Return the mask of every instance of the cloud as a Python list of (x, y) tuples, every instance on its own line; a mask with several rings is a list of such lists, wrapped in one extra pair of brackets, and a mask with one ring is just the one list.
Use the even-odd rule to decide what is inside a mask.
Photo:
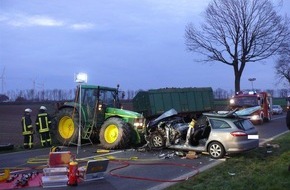
[(11, 26), (18, 27), (23, 27), (42, 26), (50, 27), (59, 26), (63, 26), (64, 24), (63, 22), (55, 19), (48, 16), (38, 15), (32, 15), (32, 16), (21, 14), (11, 14), (9, 15), (1, 15), (0, 18), (1, 18), (0, 21), (5, 23)]
[(75, 30), (88, 30), (93, 28), (95, 24), (89, 23), (71, 23), (58, 19), (56, 19), (52, 17), (44, 15), (35, 15), (15, 14), (0, 14), (0, 23), (4, 23), (11, 26), (16, 27), (32, 27), (36, 26), (45, 27), (66, 27)]
[(28, 24), (42, 26), (62, 26), (65, 24), (61, 21), (59, 21), (52, 18), (45, 16), (37, 15), (35, 16), (29, 17), (26, 19)]
[(75, 30), (88, 30), (94, 28), (94, 24), (90, 23), (74, 23), (76, 24), (71, 24), (70, 27), (71, 28)]

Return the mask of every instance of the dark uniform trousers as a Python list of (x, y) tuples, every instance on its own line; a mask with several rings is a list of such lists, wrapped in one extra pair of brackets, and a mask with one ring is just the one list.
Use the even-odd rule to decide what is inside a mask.
[(32, 122), (30, 118), (30, 116), (26, 115), (22, 117), (22, 133), (24, 137), (24, 143), (23, 145), (25, 149), (26, 149), (30, 148), (29, 149), (33, 148), (33, 131)]

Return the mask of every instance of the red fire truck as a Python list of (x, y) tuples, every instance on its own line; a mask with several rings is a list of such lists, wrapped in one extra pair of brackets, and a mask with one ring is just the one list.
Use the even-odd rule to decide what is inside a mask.
[(259, 92), (259, 93), (252, 91), (242, 91), (244, 92), (239, 92), (234, 96), (230, 99), (230, 106), (229, 106), (232, 110), (237, 108), (239, 111), (236, 112), (239, 116), (246, 117), (250, 119), (254, 124), (261, 124), (265, 121), (270, 121), (272, 117), (272, 97), (269, 93), (265, 92)]

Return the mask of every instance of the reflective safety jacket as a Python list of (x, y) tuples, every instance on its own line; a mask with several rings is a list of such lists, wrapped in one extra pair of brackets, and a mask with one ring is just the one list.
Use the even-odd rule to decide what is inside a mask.
[(21, 122), (22, 126), (22, 134), (25, 135), (29, 135), (33, 134), (33, 130), (32, 123), (30, 116), (31, 115), (25, 114), (22, 118)]
[(36, 128), (39, 133), (49, 132), (49, 128), (51, 123), (51, 121), (48, 114), (45, 112), (41, 112), (43, 113), (39, 113), (37, 116), (36, 123)]

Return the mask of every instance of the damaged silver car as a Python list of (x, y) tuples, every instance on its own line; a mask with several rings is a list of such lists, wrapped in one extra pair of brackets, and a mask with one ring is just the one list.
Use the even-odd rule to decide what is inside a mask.
[(208, 152), (211, 157), (216, 159), (223, 158), (226, 154), (237, 153), (253, 149), (259, 147), (259, 142), (258, 133), (253, 124), (247, 119), (241, 118), (236, 115), (234, 111), (225, 114), (205, 113), (196, 121), (194, 120), (189, 123), (185, 122), (183, 117), (179, 116), (175, 109), (171, 109), (161, 115), (147, 124), (145, 138), (149, 147), (153, 149), (156, 148), (168, 148), (178, 150), (190, 150), (198, 152)]

